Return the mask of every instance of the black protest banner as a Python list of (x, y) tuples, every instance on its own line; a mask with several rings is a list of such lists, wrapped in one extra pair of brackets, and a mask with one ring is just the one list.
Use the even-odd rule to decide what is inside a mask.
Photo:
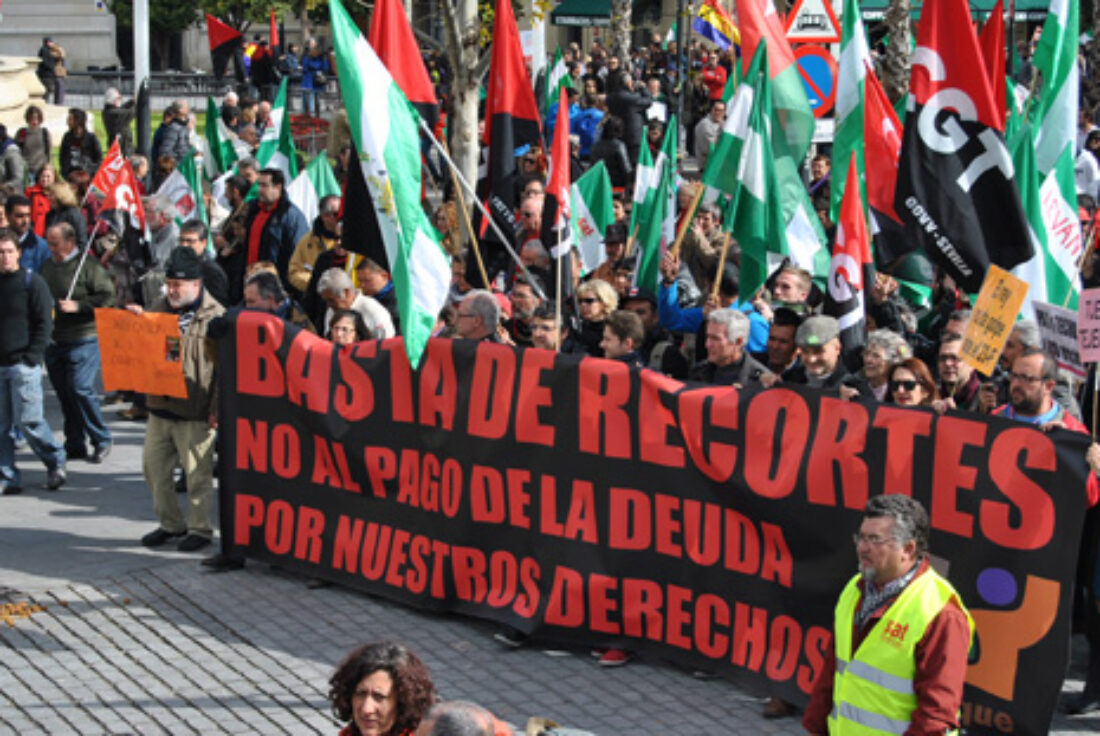
[(868, 496), (884, 492), (912, 494), (930, 510), (933, 557), (969, 605), (978, 630), (962, 717), (973, 733), (1046, 733), (1066, 663), (1073, 573), (1085, 504), (1084, 435), (1042, 432), (1003, 419), (846, 402), (808, 390), (785, 388), (757, 391), (690, 385), (614, 362), (467, 341), (431, 340), (420, 370), (411, 370), (400, 339), (339, 348), (263, 313), (241, 312), (221, 345), (220, 406), (222, 529), (243, 554), (426, 609), (474, 615), (563, 642), (642, 649), (801, 702), (822, 666), (837, 595), (856, 569), (851, 539)]

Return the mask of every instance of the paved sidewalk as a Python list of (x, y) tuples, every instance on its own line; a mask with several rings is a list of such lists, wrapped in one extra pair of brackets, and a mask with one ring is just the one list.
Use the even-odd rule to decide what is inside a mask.
[[(334, 587), (310, 591), (302, 578), (254, 562), (238, 573), (201, 573), (197, 555), (145, 550), (137, 540), (155, 526), (150, 497), (140, 475), (143, 425), (112, 420), (116, 448), (103, 466), (70, 463), (70, 483), (55, 494), (34, 486), (45, 482), (45, 472), (28, 452), (19, 453), (26, 487), (24, 495), (0, 498), (0, 684), (0, 734), (184, 734), (336, 734), (338, 727), (326, 708), (327, 677), (346, 651), (358, 643), (387, 637), (405, 642), (426, 660), (443, 697), (474, 699), (515, 725), (537, 715), (605, 736), (624, 734), (801, 734), (798, 720), (764, 721), (760, 701), (720, 680), (700, 681), (677, 669), (647, 660), (604, 671), (583, 653), (553, 658), (534, 647), (506, 652), (491, 640), (492, 627), (469, 619), (424, 614), (364, 594)], [(1057, 718), (1052, 734), (1082, 734), (1100, 731), (1100, 718)], [(1075, 642), (1076, 668), (1066, 690), (1081, 688), (1083, 645)]]

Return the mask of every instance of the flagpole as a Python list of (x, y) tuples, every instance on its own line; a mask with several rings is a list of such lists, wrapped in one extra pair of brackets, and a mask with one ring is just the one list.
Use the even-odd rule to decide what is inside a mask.
[[(1077, 275), (1079, 275), (1089, 254), (1088, 240), (1093, 233), (1095, 221), (1091, 221), (1087, 228), (1082, 234), (1082, 238), (1084, 245), (1082, 249), (1082, 253), (1076, 263), (1076, 270), (1075, 281)], [(1075, 293), (1072, 282), (1061, 307), (1067, 308), (1070, 300)]]
[(500, 239), (502, 244), (522, 271), (531, 281), (531, 285), (541, 299), (546, 300), (547, 296), (537, 284), (531, 274), (518, 255), (509, 243), (506, 237), (490, 214), (479, 200), (474, 190), (422, 118), (418, 118), (421, 130), (426, 134), (451, 168), (453, 174), (465, 189), (469, 192), (474, 203), (487, 220), (489, 225)]
[(556, 228), (557, 236), (556, 279), (557, 289), (555, 303), (555, 345), (556, 349), (560, 350), (561, 331), (562, 323), (562, 313), (561, 304), (563, 292), (562, 275), (562, 265), (563, 255), (561, 246), (562, 242), (561, 232), (563, 228)]
[(673, 255), (679, 257), (682, 242), (700, 203), (706, 189), (706, 185), (701, 180), (699, 183), (699, 190), (692, 202), (683, 220), (680, 225), (672, 250)]
[(95, 236), (94, 232), (89, 235), (88, 240), (84, 249), (73, 278), (65, 298), (66, 301), (71, 300), (76, 284), (93, 240)]
[(723, 271), (731, 241), (731, 235), (730, 231), (725, 231), (724, 235), (723, 242), (712, 291), (712, 294), (716, 299), (719, 295)]
[[(480, 252), (479, 245), (461, 187), (456, 176), (456, 169), (453, 167), (448, 167), (450, 172), (458, 207), (461, 211), (466, 229), (470, 237), (470, 247), (475, 256), (479, 270), (484, 284), (489, 285), (489, 280), (483, 258)], [(441, 142), (445, 149), (446, 144)]]

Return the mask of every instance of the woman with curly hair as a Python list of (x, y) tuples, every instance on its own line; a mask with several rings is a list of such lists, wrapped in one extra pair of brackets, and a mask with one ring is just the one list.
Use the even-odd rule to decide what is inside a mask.
[(353, 650), (330, 678), (329, 698), (334, 715), (347, 725), (340, 732), (340, 736), (407, 736), (413, 733), (428, 710), (438, 699), (428, 669), (418, 657), (405, 647), (393, 642), (380, 642), (365, 645)]

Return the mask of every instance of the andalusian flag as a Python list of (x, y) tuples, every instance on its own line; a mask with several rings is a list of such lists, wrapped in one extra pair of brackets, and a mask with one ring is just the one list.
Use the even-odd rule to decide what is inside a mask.
[[(871, 60), (857, 0), (844, 0), (841, 19), (842, 35), (835, 110), (836, 128), (832, 158), (834, 162), (847, 162), (853, 152), (856, 157), (856, 170), (861, 173), (866, 171), (864, 152), (865, 82)], [(845, 188), (847, 167), (838, 165), (831, 170), (831, 187), (830, 220), (838, 223), (838, 215)], [(864, 186), (861, 181), (861, 199), (866, 200)]]
[(556, 49), (553, 62), (546, 74), (545, 79), (546, 88), (545, 93), (545, 109), (549, 110), (550, 107), (559, 101), (559, 93), (562, 88), (572, 89), (574, 86), (568, 68), (564, 62), (560, 44)]
[(206, 178), (212, 181), (231, 169), (237, 160), (237, 156), (233, 146), (231, 137), (228, 129), (221, 117), (218, 106), (213, 97), (208, 97), (204, 141), (203, 161)]
[(174, 221), (178, 224), (197, 219), (208, 225), (208, 220), (205, 210), (202, 193), (202, 187), (192, 150), (180, 160), (177, 167), (161, 184), (154, 196), (167, 206), (166, 211), (172, 211)]
[(613, 206), (613, 189), (604, 161), (598, 161), (593, 166), (573, 183), (571, 190), (571, 207), (570, 211), (574, 242), (581, 255), (585, 274), (599, 266), (606, 258), (604, 239), (607, 227), (614, 221)]
[(385, 248), (395, 289), (406, 352), (412, 365), (418, 367), (437, 317), (445, 303), (451, 279), (449, 260), (440, 245), (438, 234), (429, 222), (420, 202), (421, 172), (418, 117), (414, 109), (338, 0), (330, 0), (333, 36), (340, 87), (360, 165), (376, 214), (382, 242)]
[(740, 293), (750, 299), (766, 280), (772, 265), (777, 265), (787, 252), (785, 222), (779, 205), (780, 193), (775, 171), (770, 131), (772, 112), (771, 89), (767, 81), (767, 45), (759, 44), (745, 76), (730, 104), (722, 134), (707, 162), (702, 181), (711, 188), (730, 197), (723, 224), (739, 242), (741, 249)]
[[(1052, 0), (1034, 60), (1036, 68), (1042, 74), (1042, 86), (1039, 98), (1033, 102), (1036, 128), (1035, 163), (1041, 180), (1040, 193), (1043, 219), (1048, 232), (1048, 254), (1072, 287), (1072, 293), (1059, 299), (1056, 294), (1050, 294), (1047, 302), (1076, 309), (1079, 286), (1077, 262), (1081, 255), (1082, 243), (1076, 200), (1074, 160), (1080, 84), (1078, 56), (1079, 3), (1075, 0)], [(1052, 281), (1048, 273), (1048, 288)]]
[[(659, 266), (661, 257), (675, 239), (676, 210), (675, 171), (677, 121), (673, 114), (666, 129), (662, 146), (656, 159), (644, 174), (645, 180), (636, 185), (632, 218), (632, 228), (637, 227), (636, 239), (638, 258), (634, 276), (634, 285), (658, 293), (660, 280)], [(643, 177), (643, 160), (651, 157), (648, 144), (642, 144), (639, 167), (639, 180)], [(633, 215), (641, 207), (641, 215), (636, 220)], [(640, 198), (638, 190), (644, 186)]]
[(323, 197), (330, 195), (341, 196), (341, 190), (328, 159), (323, 150), (287, 188), (287, 195), (290, 200), (305, 215), (306, 221), (312, 225), (320, 210), (320, 202)]
[(284, 77), (280, 85), (279, 91), (272, 106), (270, 123), (263, 132), (256, 156), (261, 168), (276, 168), (283, 171), (286, 182), (292, 182), (298, 175), (297, 158), (294, 144), (290, 129), (290, 121), (286, 111), (287, 79)]
[(1020, 311), (1029, 319), (1035, 319), (1032, 301), (1052, 303), (1060, 306), (1070, 290), (1068, 282), (1055, 264), (1049, 250), (1049, 235), (1044, 221), (1040, 193), (1040, 178), (1035, 165), (1034, 132), (1030, 124), (1025, 124), (1010, 143), (1013, 165), (1034, 251), (1032, 258), (1012, 269), (1011, 273), (1030, 285)]

